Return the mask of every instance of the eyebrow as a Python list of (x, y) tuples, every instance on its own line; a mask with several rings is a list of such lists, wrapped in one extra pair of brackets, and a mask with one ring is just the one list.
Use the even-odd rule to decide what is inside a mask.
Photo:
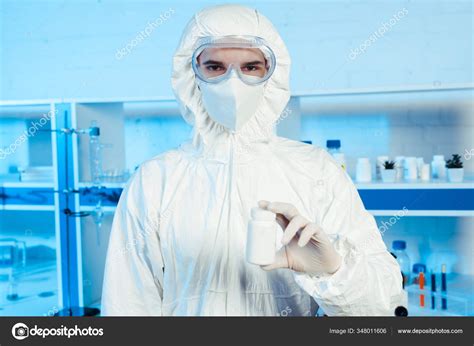
[(257, 60), (253, 61), (243, 63), (246, 65), (261, 65), (265, 64), (261, 61)]
[[(204, 62), (203, 65), (223, 65), (223, 62), (214, 60), (208, 60)], [(257, 60), (254, 61), (244, 62), (243, 65), (261, 65), (265, 64), (261, 61)]]
[(203, 65), (219, 64), (224, 64), (220, 61), (212, 60), (208, 60), (204, 62)]

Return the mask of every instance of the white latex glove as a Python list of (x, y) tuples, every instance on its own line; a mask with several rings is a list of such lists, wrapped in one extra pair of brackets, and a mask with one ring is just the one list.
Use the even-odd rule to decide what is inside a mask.
[(298, 211), (292, 204), (279, 202), (259, 201), (259, 207), (270, 211), (276, 213), (276, 219), (278, 223), (284, 231), (282, 242), (283, 246), (276, 254), (275, 262), (269, 265), (261, 266), (264, 270), (270, 270), (280, 268), (288, 268), (298, 272), (302, 272), (315, 275), (328, 274), (332, 274), (338, 270), (342, 262), (342, 258), (336, 251), (325, 232), (319, 226), (300, 215)]

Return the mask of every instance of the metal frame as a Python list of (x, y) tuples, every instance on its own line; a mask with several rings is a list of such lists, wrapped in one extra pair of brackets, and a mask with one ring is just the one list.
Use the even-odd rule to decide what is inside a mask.
[(71, 111), (71, 104), (56, 104), (55, 126), (56, 130), (53, 134), (56, 138), (57, 168), (57, 187), (59, 203), (59, 210), (60, 244), (61, 278), (63, 295), (62, 296), (62, 305), (65, 309), (82, 306), (82, 265), (80, 261), (80, 237), (78, 236), (77, 219), (68, 215), (67, 211), (73, 211), (78, 209), (74, 191), (75, 171), (75, 167), (76, 161), (73, 154), (73, 148), (74, 134), (67, 134), (61, 131), (61, 129), (73, 127)]

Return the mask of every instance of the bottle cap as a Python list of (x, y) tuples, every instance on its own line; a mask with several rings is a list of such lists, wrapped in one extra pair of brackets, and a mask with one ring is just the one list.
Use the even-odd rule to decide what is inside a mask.
[(275, 213), (272, 212), (267, 210), (262, 209), (258, 207), (255, 207), (251, 209), (251, 216), (253, 220), (260, 221), (275, 221), (276, 217)]
[(330, 149), (339, 149), (341, 146), (341, 141), (339, 140), (327, 140), (326, 145), (327, 148)]
[(392, 248), (395, 250), (405, 250), (406, 248), (406, 242), (402, 240), (394, 240), (392, 244)]
[(426, 272), (426, 265), (421, 263), (417, 263), (413, 264), (413, 270), (412, 268), (413, 273), (417, 274), (421, 272)]

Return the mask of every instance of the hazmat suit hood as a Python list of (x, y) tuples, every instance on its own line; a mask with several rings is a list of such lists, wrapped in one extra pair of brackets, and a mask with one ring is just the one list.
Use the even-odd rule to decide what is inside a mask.
[(237, 5), (222, 5), (208, 8), (195, 14), (185, 29), (173, 60), (172, 86), (183, 116), (186, 122), (194, 126), (193, 142), (196, 147), (210, 145), (218, 141), (227, 141), (232, 134), (228, 132), (226, 128), (216, 122), (208, 115), (202, 101), (201, 94), (192, 66), (192, 56), (196, 47), (196, 43), (200, 38), (210, 36), (247, 35), (263, 38), (274, 52), (276, 59), (276, 67), (270, 79), (265, 83), (263, 98), (254, 115), (233, 138), (235, 139), (248, 142), (270, 139), (274, 134), (274, 125), (280, 115), (283, 111), (290, 97), (289, 84), (290, 58), (286, 47), (280, 36), (269, 20), (260, 14), (257, 10)]

